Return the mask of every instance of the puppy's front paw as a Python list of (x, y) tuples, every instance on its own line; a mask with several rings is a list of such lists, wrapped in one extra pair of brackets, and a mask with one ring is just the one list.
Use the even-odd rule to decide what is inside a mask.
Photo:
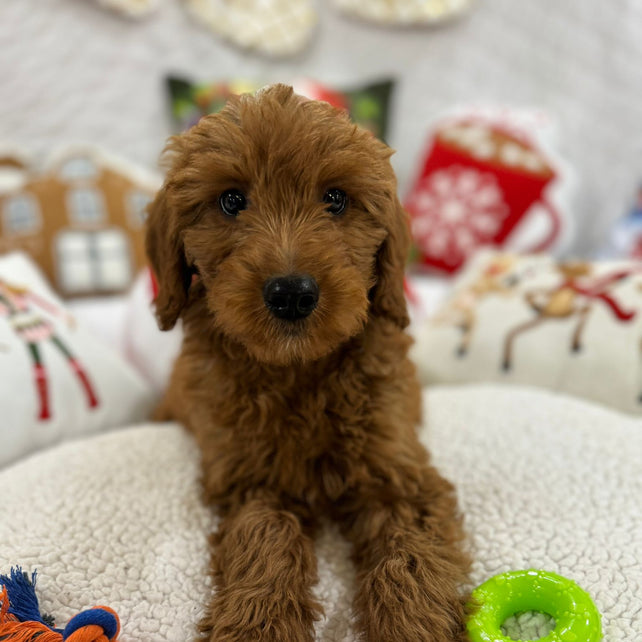
[(271, 591), (262, 592), (258, 587), (251, 595), (239, 590), (220, 591), (215, 599), (210, 613), (201, 624), (201, 642), (314, 642), (313, 624), (318, 612), (312, 605), (297, 602), (286, 596), (277, 596)]
[(440, 582), (438, 576), (425, 576), (422, 572), (422, 564), (409, 560), (396, 559), (384, 561), (365, 576), (362, 581), (360, 594), (356, 600), (365, 642), (464, 642), (468, 640), (465, 627), (465, 600), (446, 577)]

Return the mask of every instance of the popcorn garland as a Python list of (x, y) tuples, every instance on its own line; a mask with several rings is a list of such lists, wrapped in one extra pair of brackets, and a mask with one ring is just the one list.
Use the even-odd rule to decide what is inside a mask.
[(464, 13), (471, 7), (473, 0), (340, 0), (334, 0), (335, 5), (344, 12), (372, 22), (388, 25), (433, 24), (456, 17)]
[[(252, 50), (269, 57), (280, 57), (293, 55), (305, 48), (311, 40), (318, 22), (318, 16), (311, 0), (240, 0), (233, 2), (222, 0), (184, 0), (187, 8), (197, 21), (218, 36), (244, 49)], [(460, 15), (469, 9), (474, 0), (367, 0), (334, 0), (334, 4), (344, 12), (372, 22), (389, 25), (434, 24)], [(93, 0), (98, 4), (109, 10), (131, 18), (144, 18), (158, 8), (158, 0)]]

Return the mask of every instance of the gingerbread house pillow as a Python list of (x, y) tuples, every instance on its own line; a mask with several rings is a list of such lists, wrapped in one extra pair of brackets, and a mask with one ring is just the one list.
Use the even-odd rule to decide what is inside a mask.
[(156, 176), (120, 159), (93, 148), (73, 148), (59, 154), (39, 169), (16, 155), (0, 155), (0, 253), (19, 250), (28, 253), (38, 264), (60, 295), (68, 297), (122, 293), (128, 289), (140, 268), (145, 265), (144, 226), (146, 207), (153, 197), (160, 182)]

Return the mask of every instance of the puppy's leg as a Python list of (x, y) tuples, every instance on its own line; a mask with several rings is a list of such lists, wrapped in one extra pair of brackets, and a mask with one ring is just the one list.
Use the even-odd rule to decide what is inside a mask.
[(311, 588), (317, 579), (314, 545), (311, 535), (304, 532), (300, 520), (291, 512), (281, 509), (277, 502), (262, 498), (251, 500), (224, 518), (213, 541), (212, 565), (216, 590), (209, 612), (202, 624), (203, 639), (213, 642), (305, 642), (314, 640), (313, 624), (322, 610), (312, 597)]
[[(353, 497), (346, 534), (353, 543), (358, 572), (358, 591), (354, 606), (366, 642), (457, 642), (467, 640), (465, 632), (465, 598), (458, 591), (466, 576), (470, 560), (460, 547), (463, 536), (452, 486), (430, 466), (418, 471), (421, 478), (367, 484), (365, 492)], [(395, 471), (399, 475), (404, 475), (404, 469)]]

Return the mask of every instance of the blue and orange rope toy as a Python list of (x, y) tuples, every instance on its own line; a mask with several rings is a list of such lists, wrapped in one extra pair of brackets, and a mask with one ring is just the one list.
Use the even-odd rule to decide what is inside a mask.
[(110, 607), (98, 606), (84, 611), (73, 617), (63, 629), (55, 628), (53, 617), (41, 615), (35, 590), (37, 574), (35, 570), (31, 576), (23, 572), (21, 567), (11, 568), (10, 575), (0, 575), (0, 642), (116, 642), (120, 631), (120, 623), (117, 615)]

